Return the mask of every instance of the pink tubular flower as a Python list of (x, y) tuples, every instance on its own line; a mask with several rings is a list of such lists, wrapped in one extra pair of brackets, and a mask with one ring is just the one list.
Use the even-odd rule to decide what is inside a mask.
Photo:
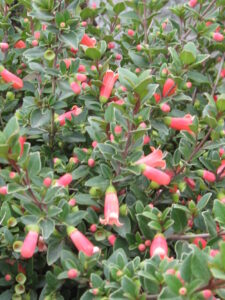
[(71, 121), (72, 120), (72, 116), (77, 116), (82, 112), (81, 108), (80, 108), (76, 106), (75, 106), (72, 108), (74, 109), (63, 114), (58, 117), (58, 120), (60, 124), (60, 126), (64, 126), (66, 122), (66, 118), (67, 119)]
[(209, 171), (205, 170), (201, 172), (203, 173), (199, 175), (202, 175), (203, 179), (204, 179), (209, 182), (215, 182), (216, 178), (215, 174)]
[(151, 244), (150, 249), (150, 257), (152, 257), (156, 255), (159, 255), (161, 259), (164, 259), (168, 254), (168, 249), (167, 242), (163, 234), (156, 234)]
[(104, 219), (100, 218), (100, 223), (104, 225), (114, 225), (119, 226), (117, 227), (124, 225), (119, 222), (119, 203), (117, 195), (115, 188), (112, 185), (107, 188), (105, 196), (104, 213)]
[(13, 88), (15, 89), (19, 89), (23, 88), (23, 81), (18, 77), (12, 73), (10, 72), (2, 66), (0, 66), (0, 74), (3, 80), (7, 83), (11, 83)]
[(224, 36), (222, 34), (218, 32), (214, 32), (213, 35), (213, 39), (218, 42), (222, 42), (224, 40)]
[(36, 225), (29, 225), (28, 228), (28, 233), (26, 236), (21, 249), (21, 256), (24, 258), (28, 259), (32, 257), (35, 251), (35, 249), (37, 245), (39, 233), (39, 227)]
[(72, 181), (72, 175), (68, 173), (66, 173), (57, 180), (57, 186), (61, 186), (65, 187), (69, 185)]
[(35, 33), (34, 31), (34, 37), (36, 40), (40, 39), (41, 34), (40, 31), (36, 31)]
[(189, 126), (192, 125), (193, 119), (193, 115), (192, 117), (189, 113), (182, 118), (169, 117), (165, 117), (164, 120), (165, 124), (172, 128), (172, 129), (179, 130), (183, 130), (187, 131), (191, 133), (192, 132)]
[(157, 169), (149, 166), (147, 165), (142, 165), (142, 174), (150, 180), (151, 180), (159, 184), (160, 185), (167, 185), (169, 184), (171, 179), (170, 176), (160, 170)]
[(110, 96), (115, 83), (117, 80), (119, 75), (118, 74), (114, 74), (114, 72), (110, 70), (109, 70), (105, 73), (102, 84), (100, 91), (100, 102), (105, 103), (106, 103)]
[(80, 40), (80, 44), (88, 47), (94, 47), (96, 43), (96, 41), (88, 36), (87, 34), (83, 34), (85, 35), (83, 36), (81, 42)]
[(85, 236), (85, 235), (75, 228), (73, 227), (68, 227), (67, 232), (72, 241), (74, 245), (77, 249), (78, 251), (82, 251), (85, 255), (90, 256), (91, 256), (97, 252), (99, 252), (99, 248), (94, 246)]
[(220, 75), (222, 78), (225, 78), (225, 69), (222, 69)]
[(176, 84), (174, 80), (170, 78), (168, 78), (164, 84), (163, 89), (163, 97), (167, 97), (171, 96), (175, 93), (177, 88)]
[(161, 98), (161, 95), (157, 93), (153, 93), (155, 94), (153, 95), (155, 99), (156, 103), (160, 102)]
[(151, 153), (144, 157), (140, 159), (135, 163), (138, 164), (144, 164), (151, 167), (155, 168), (157, 167), (165, 169), (164, 168), (166, 167), (166, 163), (163, 159), (163, 155), (162, 151), (153, 147), (151, 147), (152, 153)]
[(19, 136), (20, 150), (20, 158), (23, 154), (24, 150), (24, 144), (26, 141), (26, 137), (21, 136), (20, 138)]
[(8, 187), (6, 186), (1, 186), (0, 189), (0, 195), (7, 195), (8, 191)]
[(81, 89), (80, 85), (76, 82), (72, 82), (70, 85), (71, 88), (76, 95), (79, 95), (81, 91)]

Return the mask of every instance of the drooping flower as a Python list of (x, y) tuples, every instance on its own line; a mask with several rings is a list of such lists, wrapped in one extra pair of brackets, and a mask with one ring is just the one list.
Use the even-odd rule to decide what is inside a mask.
[(91, 256), (96, 253), (99, 252), (99, 248), (94, 246), (86, 237), (86, 236), (77, 229), (73, 227), (68, 227), (67, 230), (67, 232), (74, 245), (77, 249), (79, 251), (81, 251), (88, 256)]
[(140, 159), (135, 163), (138, 164), (145, 164), (151, 167), (155, 168), (159, 167), (164, 169), (166, 167), (166, 163), (164, 159), (163, 161), (163, 154), (161, 150), (160, 149), (156, 149), (153, 147), (151, 147), (152, 153), (151, 153), (144, 157)]
[(23, 81), (18, 77), (12, 73), (10, 72), (2, 66), (0, 66), (0, 74), (3, 80), (7, 83), (11, 83), (13, 88), (15, 89), (19, 89), (23, 88)]
[(202, 178), (209, 182), (215, 182), (216, 178), (215, 174), (207, 170), (198, 170), (198, 173), (201, 177), (202, 175)]
[(175, 93), (177, 88), (176, 84), (174, 80), (170, 78), (168, 78), (165, 83), (163, 87), (163, 97), (166, 97), (171, 96)]
[(192, 131), (189, 126), (192, 125), (193, 119), (193, 115), (192, 117), (189, 113), (182, 118), (170, 117), (165, 117), (164, 120), (165, 124), (169, 126), (171, 128), (177, 130), (183, 130), (187, 131), (191, 133)]
[(150, 180), (151, 180), (159, 184), (160, 185), (169, 185), (169, 184), (171, 180), (170, 176), (160, 170), (157, 169), (143, 164), (142, 167), (142, 174)]
[(94, 47), (96, 43), (96, 40), (92, 38), (90, 38), (87, 34), (83, 34), (85, 35), (83, 36), (81, 41), (80, 42), (81, 45), (84, 45), (88, 47)]
[(28, 225), (27, 228), (28, 232), (23, 243), (21, 250), (21, 256), (24, 258), (28, 259), (32, 257), (35, 251), (36, 245), (37, 247), (39, 232), (39, 227), (36, 225)]
[(100, 91), (100, 102), (105, 103), (106, 103), (110, 96), (115, 83), (117, 80), (119, 75), (114, 73), (112, 70), (109, 70), (105, 73), (102, 84)]
[(119, 203), (116, 190), (115, 189), (111, 184), (107, 189), (105, 194), (104, 213), (104, 219), (100, 218), (100, 223), (104, 225), (110, 225), (122, 226), (123, 224), (119, 222)]
[(82, 111), (82, 109), (75, 105), (72, 110), (62, 114), (58, 117), (58, 120), (60, 124), (60, 126), (64, 126), (66, 122), (66, 118), (67, 119), (71, 121), (72, 120), (72, 116), (78, 116)]
[(164, 259), (168, 254), (168, 247), (167, 242), (163, 234), (156, 234), (151, 244), (150, 249), (150, 257), (152, 257), (156, 255), (159, 255), (161, 259)]

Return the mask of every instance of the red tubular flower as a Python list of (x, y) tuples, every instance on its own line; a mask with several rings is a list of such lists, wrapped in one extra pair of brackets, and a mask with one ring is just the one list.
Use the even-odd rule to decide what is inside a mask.
[(100, 102), (105, 103), (106, 103), (110, 96), (115, 83), (117, 80), (119, 76), (118, 74), (114, 74), (114, 72), (110, 70), (109, 70), (105, 73), (102, 84), (100, 91)]
[(82, 251), (85, 255), (90, 256), (91, 256), (97, 252), (99, 252), (99, 248), (94, 246), (85, 236), (85, 235), (75, 228), (73, 227), (68, 227), (67, 230), (67, 232), (73, 243), (75, 247), (76, 247), (78, 251)]
[(81, 45), (84, 45), (88, 47), (94, 47), (96, 43), (96, 40), (91, 38), (86, 34), (83, 35), (85, 36), (83, 36), (81, 41), (80, 42)]
[(205, 170), (201, 171), (200, 169), (199, 171), (199, 175), (203, 177), (203, 179), (204, 179), (209, 182), (215, 182), (216, 178), (215, 174), (209, 171)]
[(57, 186), (61, 186), (66, 187), (72, 182), (72, 175), (68, 173), (66, 173), (57, 180)]
[(153, 147), (151, 147), (152, 153), (140, 159), (135, 163), (138, 164), (144, 164), (154, 168), (159, 167), (164, 169), (166, 167), (166, 163), (163, 159), (163, 155), (162, 151)]
[(72, 116), (77, 116), (82, 112), (81, 108), (80, 108), (76, 106), (75, 106), (72, 108), (74, 109), (63, 114), (58, 117), (58, 120), (60, 124), (60, 126), (64, 126), (66, 122), (66, 119), (71, 120), (72, 118)]
[(24, 150), (24, 144), (26, 141), (26, 137), (21, 136), (20, 138), (19, 136), (20, 150), (20, 158), (23, 154)]
[(222, 78), (225, 78), (225, 69), (222, 69), (220, 75)]
[(168, 249), (167, 242), (163, 234), (156, 234), (151, 244), (150, 249), (150, 257), (152, 257), (156, 255), (159, 255), (161, 259), (164, 259), (168, 254)]
[(214, 32), (213, 35), (213, 39), (218, 42), (222, 42), (224, 40), (224, 36), (222, 34), (218, 32)]
[(104, 219), (100, 218), (100, 223), (104, 225), (114, 225), (119, 226), (117, 227), (124, 225), (119, 222), (119, 203), (117, 195), (115, 188), (112, 185), (107, 188), (105, 196), (104, 213)]
[(80, 85), (76, 82), (72, 82), (70, 85), (71, 88), (76, 95), (79, 95), (81, 91), (81, 89)]
[(28, 234), (27, 234), (23, 243), (23, 245), (21, 249), (21, 256), (24, 258), (28, 259), (32, 257), (35, 251), (36, 246), (37, 246), (39, 231), (39, 227), (36, 225), (30, 225), (26, 228), (28, 229)]
[(19, 89), (23, 88), (23, 81), (18, 77), (12, 73), (10, 72), (2, 66), (0, 66), (0, 74), (3, 80), (7, 83), (11, 83), (13, 88), (15, 89)]
[(164, 120), (165, 124), (169, 126), (171, 128), (177, 130), (184, 130), (189, 132), (192, 133), (192, 132), (189, 126), (192, 125), (193, 119), (194, 118), (190, 115), (188, 114), (181, 118), (169, 117), (165, 117)]
[(190, 178), (186, 178), (188, 177), (184, 178), (184, 180), (192, 190), (194, 189), (196, 185), (194, 180)]
[(167, 97), (173, 95), (176, 91), (177, 87), (176, 84), (173, 79), (169, 78), (168, 78), (165, 83), (163, 87), (163, 97)]
[(14, 48), (18, 49), (22, 49), (26, 48), (26, 43), (24, 41), (20, 40), (18, 41), (14, 44)]
[(157, 169), (149, 166), (147, 165), (142, 165), (142, 174), (150, 180), (151, 180), (159, 184), (160, 185), (169, 185), (171, 179), (170, 176), (160, 170)]

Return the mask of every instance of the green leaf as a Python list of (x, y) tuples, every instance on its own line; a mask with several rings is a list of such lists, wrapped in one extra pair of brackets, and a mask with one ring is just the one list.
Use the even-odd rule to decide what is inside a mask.
[(216, 106), (218, 110), (219, 113), (220, 111), (220, 113), (225, 111), (225, 94), (223, 94), (219, 96), (216, 103)]
[(90, 170), (88, 166), (80, 166), (72, 172), (73, 181), (74, 180), (76, 180), (80, 178), (85, 177), (88, 175)]
[(171, 217), (174, 222), (173, 227), (174, 231), (178, 233), (183, 231), (185, 228), (187, 224), (187, 220), (186, 213), (183, 211), (182, 210), (173, 208), (171, 213)]
[(45, 220), (41, 220), (40, 225), (42, 231), (42, 235), (44, 239), (48, 239), (51, 235), (53, 232), (55, 228), (55, 224), (54, 220), (50, 219), (43, 219)]
[(220, 201), (216, 199), (214, 202), (213, 208), (213, 212), (215, 216), (215, 220), (223, 224), (225, 224), (225, 204)]
[(211, 211), (207, 210), (209, 211), (204, 211), (202, 214), (207, 230), (212, 237), (216, 237), (217, 235), (217, 230), (216, 223), (213, 218)]
[(120, 3), (115, 3), (117, 4), (113, 7), (113, 11), (118, 15), (123, 11), (124, 11), (126, 7), (124, 3), (125, 2), (118, 2)]
[(31, 127), (36, 128), (40, 127), (48, 123), (49, 123), (51, 117), (50, 110), (45, 110), (47, 111), (43, 112), (39, 109), (36, 109), (32, 111), (31, 116), (31, 120), (30, 118), (31, 123)]
[(173, 292), (178, 295), (179, 294), (179, 290), (182, 286), (182, 284), (180, 280), (174, 275), (166, 275), (164, 276), (165, 280), (165, 281), (168, 286), (171, 290)]
[(192, 257), (191, 263), (191, 267), (192, 273), (196, 278), (201, 279), (203, 283), (207, 284), (211, 276), (206, 255), (203, 251), (202, 251), (196, 247), (195, 248), (194, 253)]
[(187, 65), (191, 64), (195, 62), (197, 57), (197, 50), (195, 44), (192, 42), (190, 42), (185, 45), (183, 50), (180, 55), (181, 60), (183, 63), (183, 64)]
[(31, 177), (38, 174), (41, 170), (41, 164), (40, 153), (38, 152), (33, 152), (35, 153), (31, 153), (29, 159), (28, 166), (27, 168), (29, 176)]
[(53, 263), (57, 261), (60, 256), (64, 243), (64, 242), (60, 240), (55, 237), (55, 238), (50, 241), (48, 245), (47, 256), (47, 262), (49, 266), (53, 264)]
[(141, 55), (137, 54), (131, 50), (128, 53), (133, 63), (138, 67), (144, 68), (148, 67), (149, 63), (146, 57)]
[(136, 75), (127, 69), (123, 68), (119, 68), (118, 70), (119, 78), (120, 83), (124, 86), (128, 88), (134, 88), (135, 84), (136, 85), (138, 78)]
[(101, 58), (101, 54), (100, 50), (99, 50), (96, 48), (87, 48), (85, 52), (85, 55), (93, 60), (99, 60)]
[(212, 195), (212, 193), (208, 193), (206, 194), (202, 197), (201, 198), (197, 205), (198, 210), (200, 210), (200, 211), (205, 208), (208, 203), (208, 202), (210, 199)]
[(64, 43), (65, 43), (66, 46), (76, 48), (74, 49), (78, 48), (79, 43), (81, 40), (84, 34), (84, 29), (80, 29), (80, 30), (76, 32), (72, 31), (68, 32), (69, 33), (64, 33), (59, 36), (59, 40)]
[(132, 279), (125, 275), (125, 276), (122, 277), (121, 284), (122, 287), (124, 292), (127, 294), (132, 296), (132, 299), (136, 299), (137, 296), (139, 291), (135, 284), (135, 283)]
[(8, 122), (3, 132), (7, 140), (8, 140), (13, 136), (17, 134), (18, 134), (19, 130), (19, 125), (17, 119), (14, 117), (12, 117)]

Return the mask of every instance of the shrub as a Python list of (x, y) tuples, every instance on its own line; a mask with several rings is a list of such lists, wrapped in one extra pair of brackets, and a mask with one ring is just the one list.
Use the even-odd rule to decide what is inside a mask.
[(225, 156), (224, 152), (225, 138), (224, 118), (225, 114), (225, 40), (225, 0), (191, 1), (170, 8), (167, 19), (159, 14), (168, 0), (118, 1), (102, 1), (98, 4), (80, 0), (18, 0), (1, 0), (0, 5), (0, 81), (0, 128), (0, 198), (1, 242), (0, 273), (1, 299), (59, 300), (64, 299), (217, 299), (225, 299), (225, 245), (223, 241), (225, 233)]

